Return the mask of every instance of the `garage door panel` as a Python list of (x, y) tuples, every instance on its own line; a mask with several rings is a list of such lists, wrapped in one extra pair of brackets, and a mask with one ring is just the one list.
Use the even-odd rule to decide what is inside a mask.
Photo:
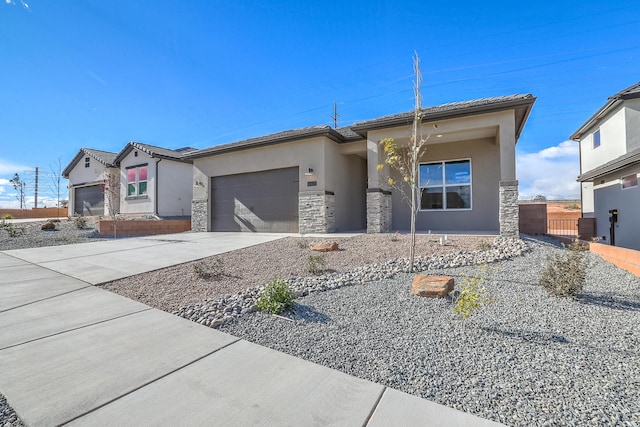
[(212, 178), (212, 231), (243, 231), (266, 232), (298, 232), (298, 168), (288, 168), (244, 174), (231, 175)]
[(87, 216), (98, 215), (104, 215), (104, 194), (100, 185), (93, 185), (91, 186), (75, 188), (74, 213)]

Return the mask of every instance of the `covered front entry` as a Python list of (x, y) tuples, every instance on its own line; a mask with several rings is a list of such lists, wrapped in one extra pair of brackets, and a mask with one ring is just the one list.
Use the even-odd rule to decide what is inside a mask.
[(99, 185), (92, 185), (90, 186), (75, 188), (74, 195), (74, 213), (80, 215), (88, 216), (95, 215), (104, 215), (104, 193), (102, 187)]
[(211, 177), (211, 231), (289, 232), (299, 232), (298, 214), (299, 171), (297, 167), (215, 177)]

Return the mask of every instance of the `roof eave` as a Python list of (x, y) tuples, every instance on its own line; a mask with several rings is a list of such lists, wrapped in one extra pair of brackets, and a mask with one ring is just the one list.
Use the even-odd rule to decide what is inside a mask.
[[(450, 119), (480, 114), (502, 111), (519, 107), (526, 107), (524, 118), (518, 128), (516, 133), (518, 138), (533, 106), (537, 98), (533, 96), (527, 98), (521, 99), (504, 101), (491, 104), (476, 105), (457, 110), (443, 111), (427, 113), (423, 116), (422, 122), (430, 122), (440, 120)], [(352, 126), (353, 131), (366, 138), (366, 132), (391, 127), (405, 126), (413, 122), (413, 115), (402, 117), (394, 117), (387, 120), (374, 121), (371, 123)]]
[(588, 130), (592, 128), (612, 109), (624, 101), (624, 99), (617, 97), (615, 98), (610, 98), (607, 103), (603, 106), (594, 114), (577, 130), (570, 136), (570, 139), (576, 141), (580, 141)]

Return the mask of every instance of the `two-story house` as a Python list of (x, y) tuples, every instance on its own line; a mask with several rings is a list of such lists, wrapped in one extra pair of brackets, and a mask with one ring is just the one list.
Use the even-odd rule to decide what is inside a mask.
[(580, 154), (580, 175), (577, 179), (581, 184), (583, 218), (594, 217), (596, 222), (596, 232), (603, 242), (623, 247), (640, 250), (640, 189), (638, 185), (638, 177), (640, 173), (640, 82), (619, 92), (613, 96), (570, 137), (579, 142)]

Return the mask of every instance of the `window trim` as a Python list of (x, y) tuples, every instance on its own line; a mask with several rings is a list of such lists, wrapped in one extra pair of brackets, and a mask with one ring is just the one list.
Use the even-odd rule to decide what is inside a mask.
[(90, 166), (90, 157), (85, 157), (85, 163), (84, 167), (87, 168), (91, 167)]
[[(592, 140), (592, 148), (595, 149), (601, 146), (601, 135), (600, 128), (599, 128), (593, 133)], [(596, 139), (597, 141), (597, 146), (596, 143)], [(596, 136), (597, 134), (597, 138)]]
[[(419, 212), (442, 212), (465, 211), (473, 211), (473, 177), (472, 158), (459, 158), (457, 159), (452, 159), (420, 162), (418, 168), (418, 188), (419, 194), (418, 200)], [(467, 160), (469, 163), (469, 184), (461, 184), (464, 186), (469, 186), (470, 190), (470, 208), (446, 208), (446, 187), (457, 187), (462, 186), (459, 184), (446, 184), (446, 163), (462, 162)], [(424, 165), (433, 165), (436, 164), (442, 164), (442, 169), (443, 177), (441, 186), (426, 186), (424, 187), (420, 186), (420, 167)], [(423, 209), (421, 201), (423, 188), (431, 188), (441, 188), (443, 191), (443, 208), (439, 209)]]
[[(136, 198), (144, 198), (148, 197), (148, 183), (149, 179), (148, 174), (149, 173), (148, 162), (143, 164), (139, 164), (126, 167), (125, 170), (126, 193), (125, 200), (130, 200)], [(143, 167), (147, 168), (147, 179), (141, 181), (139, 178), (139, 169)], [(133, 169), (135, 170), (135, 182), (129, 182), (129, 171)], [(140, 194), (140, 183), (145, 182), (147, 184), (145, 193)], [(135, 192), (134, 194), (129, 194), (129, 185), (134, 184)]]
[[(627, 190), (635, 188), (639, 187), (638, 186), (638, 174), (636, 173), (632, 173), (628, 175), (626, 175), (621, 177), (621, 189), (623, 190)], [(635, 179), (635, 185), (632, 185), (625, 187), (624, 181), (625, 179), (630, 177), (634, 177)]]

